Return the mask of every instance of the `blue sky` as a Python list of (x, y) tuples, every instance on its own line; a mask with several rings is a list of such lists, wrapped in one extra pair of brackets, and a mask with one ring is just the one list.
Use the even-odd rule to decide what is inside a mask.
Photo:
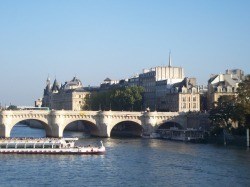
[(34, 100), (42, 96), (47, 75), (52, 79), (56, 77), (59, 82), (64, 82), (76, 75), (85, 85), (98, 85), (107, 77), (114, 79), (120, 79), (129, 77), (137, 73), (141, 73), (142, 69), (167, 64), (169, 50), (172, 51), (173, 65), (183, 67), (187, 77), (196, 77), (199, 84), (206, 84), (210, 74), (223, 73), (226, 69), (239, 68), (250, 74), (250, 1), (212, 0), (155, 0), (88, 0), (75, 0), (71, 1), (65, 0), (42, 0), (38, 1), (0, 0), (0, 81), (1, 85), (0, 96), (0, 101), (2, 105), (14, 104), (19, 105), (33, 105)]

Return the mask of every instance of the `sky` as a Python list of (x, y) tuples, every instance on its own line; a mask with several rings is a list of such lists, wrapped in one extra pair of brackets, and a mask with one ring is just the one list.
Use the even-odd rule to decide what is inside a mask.
[(48, 75), (52, 81), (56, 78), (60, 82), (70, 81), (75, 75), (81, 80), (84, 86), (97, 86), (107, 77), (116, 80), (127, 78), (141, 72), (145, 69), (157, 66), (167, 65), (169, 52), (171, 50), (173, 66), (183, 67), (186, 77), (196, 77), (199, 84), (206, 84), (211, 74), (224, 73), (226, 69), (240, 68), (248, 75), (250, 71), (250, 0), (174, 0), (71, 0), (36, 0), (0, 0), (0, 102), (2, 106), (11, 104), (18, 105), (34, 105), (34, 101), (42, 96)]

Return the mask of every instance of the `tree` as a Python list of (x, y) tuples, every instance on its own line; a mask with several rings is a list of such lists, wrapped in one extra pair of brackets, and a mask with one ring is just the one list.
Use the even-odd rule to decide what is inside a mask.
[(242, 108), (244, 114), (245, 120), (245, 126), (249, 128), (250, 126), (250, 75), (247, 75), (244, 80), (240, 83), (237, 90), (238, 92), (238, 96), (237, 100), (238, 106)]
[(111, 109), (116, 111), (127, 110), (133, 110), (138, 111), (141, 109), (142, 103), (142, 98), (143, 88), (138, 86), (133, 86), (131, 87), (126, 87), (118, 88), (106, 91), (96, 92), (91, 93), (90, 95), (85, 97), (85, 104), (84, 109), (89, 110), (99, 110), (100, 108), (103, 110), (109, 110)]
[(87, 95), (84, 99), (85, 105), (83, 107), (84, 110), (100, 110), (98, 109), (109, 110), (110, 108), (110, 96), (111, 92), (109, 91), (104, 91), (102, 92), (92, 92), (92, 93)]
[(223, 128), (227, 128), (227, 129), (231, 128), (233, 122), (237, 122), (241, 123), (245, 120), (244, 119), (242, 108), (237, 105), (236, 98), (235, 96), (221, 96), (215, 104), (213, 108), (211, 109), (209, 118), (215, 126), (218, 126)]
[(112, 109), (117, 110), (133, 110), (138, 111), (141, 109), (142, 103), (142, 98), (143, 88), (138, 86), (131, 86), (133, 87), (120, 88), (112, 91), (111, 98)]

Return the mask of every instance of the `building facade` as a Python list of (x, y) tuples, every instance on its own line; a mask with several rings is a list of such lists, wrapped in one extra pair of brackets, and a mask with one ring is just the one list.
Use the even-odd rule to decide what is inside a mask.
[(178, 83), (173, 84), (169, 88), (166, 81), (159, 81), (157, 82), (156, 91), (157, 109), (161, 111), (178, 112), (200, 111), (200, 98), (199, 89), (196, 85), (196, 80), (193, 78), (184, 78), (184, 80)]
[(148, 70), (143, 70), (143, 73), (139, 75), (139, 85), (143, 87), (144, 89), (143, 99), (144, 107), (148, 107), (152, 109), (157, 109), (157, 102), (159, 95), (165, 94), (167, 89), (170, 89), (173, 84), (183, 81), (184, 77), (184, 69), (180, 67), (173, 67), (172, 64), (171, 58), (171, 54), (169, 54), (169, 62), (168, 66), (159, 66), (152, 68)]
[(82, 84), (80, 80), (75, 77), (70, 81), (64, 83), (66, 84), (59, 85), (59, 84), (55, 78), (53, 85), (51, 87), (50, 79), (48, 78), (46, 83), (46, 87), (45, 87), (43, 96), (42, 101), (42, 106), (45, 107), (49, 107), (50, 109), (59, 110), (71, 110), (78, 111), (82, 109), (85, 103), (84, 100), (85, 96), (90, 93), (84, 89)]
[(244, 73), (243, 71), (238, 69), (233, 69), (235, 70), (226, 70), (226, 73), (224, 74), (211, 75), (211, 77), (208, 81), (208, 91), (207, 95), (208, 99), (208, 105), (209, 109), (213, 107), (214, 103), (215, 103), (218, 101), (219, 97), (227, 95), (230, 96), (235, 96), (237, 95), (237, 91), (238, 85), (244, 78)]

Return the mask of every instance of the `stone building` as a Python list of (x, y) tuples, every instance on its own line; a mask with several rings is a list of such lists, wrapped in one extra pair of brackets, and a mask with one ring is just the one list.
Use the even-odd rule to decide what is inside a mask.
[(128, 86), (139, 86), (139, 75), (137, 74), (133, 76), (128, 79)]
[(172, 64), (171, 60), (171, 56), (169, 53), (169, 62), (168, 66), (159, 66), (152, 68), (148, 70), (143, 70), (143, 73), (139, 75), (139, 85), (143, 87), (144, 89), (143, 99), (144, 107), (148, 107), (152, 109), (155, 109), (157, 104), (156, 97), (156, 92), (160, 92), (161, 91), (156, 89), (162, 89), (160, 81), (164, 82), (164, 86), (165, 85), (169, 88), (174, 84), (183, 81), (184, 77), (184, 69), (180, 67), (173, 67)]
[(226, 95), (232, 95), (236, 96), (237, 95), (237, 91), (238, 85), (242, 80), (244, 77), (244, 73), (243, 71), (238, 69), (233, 69), (235, 70), (226, 70), (226, 73), (224, 74), (211, 75), (211, 77), (208, 81), (208, 94), (207, 92), (208, 100), (208, 104), (209, 110), (214, 104), (214, 103), (218, 101), (219, 97)]
[(35, 103), (35, 107), (42, 107), (42, 98), (40, 98), (36, 100)]
[(156, 84), (156, 90), (157, 110), (163, 111), (176, 112), (200, 111), (200, 98), (199, 89), (196, 85), (196, 79), (194, 78), (184, 78), (184, 80), (180, 82), (174, 84), (170, 86), (168, 86), (167, 81), (158, 81)]
[(81, 110), (84, 105), (84, 99), (87, 94), (89, 94), (89, 92), (84, 89), (82, 84), (80, 80), (75, 77), (70, 81), (66, 82), (65, 83), (61, 85), (57, 82), (56, 78), (54, 81), (52, 86), (51, 87), (50, 79), (48, 77), (42, 100), (42, 106), (44, 107), (48, 107), (51, 109), (60, 110), (64, 109), (65, 110), (72, 110), (76, 111)]

